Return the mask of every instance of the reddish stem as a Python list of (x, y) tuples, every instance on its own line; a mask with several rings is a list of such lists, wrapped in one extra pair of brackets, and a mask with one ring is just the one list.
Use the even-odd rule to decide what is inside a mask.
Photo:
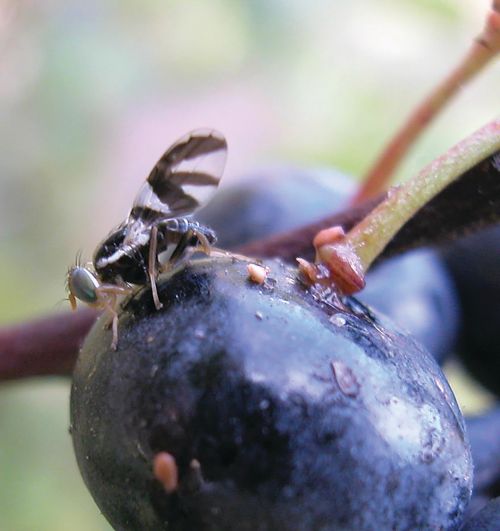
[[(395, 236), (416, 214), (448, 188), (453, 188), (453, 184), (462, 181), (474, 168), (478, 169), (477, 174), (485, 178), (490, 175), (491, 166), (493, 175), (497, 173), (498, 155), (500, 148), (500, 119), (490, 122), (474, 133), (460, 142), (422, 169), (420, 173), (403, 185), (393, 188), (384, 200), (345, 235), (341, 234), (337, 227), (318, 233), (314, 241), (316, 252), (316, 267), (301, 263), (301, 269), (313, 283), (333, 285), (346, 294), (353, 294), (364, 287), (364, 276), (373, 262), (377, 259)], [(480, 181), (476, 180), (475, 192), (480, 196), (483, 203), (494, 203), (494, 197), (490, 197), (490, 201), (486, 201), (487, 191), (481, 185)], [(475, 194), (471, 192), (471, 201)], [(495, 175), (494, 181), (499, 182)]]
[(485, 26), (481, 34), (473, 41), (472, 45), (460, 62), (449, 74), (421, 103), (408, 118), (389, 143), (372, 167), (364, 177), (362, 185), (352, 200), (353, 205), (359, 204), (369, 198), (374, 197), (387, 188), (394, 173), (401, 161), (426, 127), (461, 88), (487, 65), (497, 54), (500, 50), (500, 0), (495, 0), (486, 18)]
[[(43, 375), (71, 375), (81, 343), (99, 314), (95, 310), (84, 309), (79, 311), (52, 316), (0, 329), (0, 381)], [(293, 259), (299, 255), (304, 255), (304, 250), (309, 248), (313, 251), (311, 243), (316, 232), (333, 224), (342, 225), (348, 230), (362, 219), (382, 198), (378, 200), (327, 218), (323, 222), (312, 225), (299, 232), (294, 231), (289, 234), (256, 242), (241, 248), (250, 255), (261, 256), (281, 256)]]
[(279, 257), (286, 261), (294, 261), (296, 257), (301, 256), (310, 259), (314, 256), (313, 242), (318, 232), (333, 226), (340, 226), (347, 232), (357, 224), (380, 203), (385, 199), (386, 195), (385, 194), (365, 202), (355, 207), (350, 207), (342, 211), (302, 227), (286, 232), (245, 244), (237, 248), (238, 253), (261, 258), (272, 257)]
[(73, 313), (59, 314), (4, 328), (0, 330), (0, 380), (9, 380), (24, 377), (47, 375), (67, 375), (71, 374), (81, 343), (98, 315), (96, 311), (89, 309), (84, 309)]

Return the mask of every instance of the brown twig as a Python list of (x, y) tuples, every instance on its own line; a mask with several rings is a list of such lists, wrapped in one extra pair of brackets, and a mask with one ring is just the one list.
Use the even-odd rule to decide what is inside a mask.
[(72, 313), (59, 314), (4, 328), (0, 330), (0, 380), (9, 380), (27, 377), (45, 375), (67, 375), (71, 374), (81, 343), (98, 315), (96, 311), (89, 309), (85, 309)]
[[(77, 312), (48, 317), (6, 328), (0, 330), (0, 381), (40, 375), (67, 375), (71, 373), (82, 341), (99, 314), (93, 310), (85, 309)], [(456, 89), (458, 84), (471, 77), (486, 64), (500, 47), (500, 0), (496, 0), (482, 36), (474, 44), (465, 61), (447, 80), (412, 116), (407, 124), (390, 145), (371, 173), (385, 175), (390, 174), (415, 138)], [(349, 231), (380, 203), (386, 199), (386, 195), (380, 195), (375, 199), (363, 201), (363, 197), (372, 197), (386, 185), (375, 184), (367, 193), (361, 192), (356, 199), (356, 206), (305, 227), (243, 246), (237, 250), (248, 255), (262, 257), (278, 256), (285, 260), (293, 260), (298, 256), (312, 257), (314, 251), (312, 243), (318, 232), (328, 227), (337, 226)]]
[(408, 118), (392, 139), (363, 179), (363, 183), (352, 200), (353, 205), (359, 204), (368, 199), (377, 196), (386, 189), (398, 165), (424, 130), (435, 117), (458, 91), (462, 87), (485, 67), (500, 51), (500, 0), (495, 0), (491, 9), (488, 13), (483, 31), (473, 42), (470, 48), (460, 62), (449, 74), (421, 103)]
[[(90, 308), (75, 312), (56, 315), (0, 329), (0, 381), (45, 375), (67, 375), (71, 374), (81, 343), (99, 314)], [(305, 255), (304, 249), (312, 249), (312, 238), (318, 229), (332, 223), (342, 224), (346, 227), (351, 227), (358, 222), (373, 208), (380, 199), (325, 219), (322, 224), (315, 224), (279, 237), (275, 239), (271, 238), (242, 247), (247, 254), (258, 256), (291, 256), (293, 260), (299, 254)]]
[[(497, 221), (500, 214), (500, 153), (475, 166), (458, 181), (436, 197), (434, 201), (424, 206), (396, 236), (384, 251), (384, 255), (393, 255), (417, 244), (426, 244), (479, 226), (482, 222), (489, 223)], [(94, 310), (86, 309), (76, 312), (57, 315), (5, 328), (0, 331), (0, 381), (40, 375), (69, 375), (72, 371), (81, 343), (98, 315)], [(314, 256), (313, 239), (320, 230), (333, 226), (340, 226), (348, 232), (386, 199), (385, 195), (354, 208), (346, 210), (304, 227), (242, 246), (237, 251), (255, 257), (278, 257), (293, 262), (298, 255), (312, 260)], [(488, 195), (488, 201), (484, 201), (484, 194)], [(449, 216), (450, 211), (456, 214)]]
[(272, 257), (279, 257), (286, 261), (295, 261), (295, 257), (301, 256), (311, 260), (314, 256), (313, 240), (317, 233), (322, 230), (332, 226), (341, 226), (346, 232), (358, 223), (386, 197), (384, 194), (376, 198), (365, 202), (355, 207), (351, 207), (315, 222), (296, 229), (252, 242), (246, 244), (237, 248), (238, 253), (261, 258)]
[[(439, 217), (445, 221), (446, 232), (452, 236), (468, 228), (472, 229), (486, 223), (496, 221), (499, 217), (497, 200), (500, 189), (498, 176), (500, 172), (500, 119), (490, 122), (460, 142), (422, 169), (420, 173), (403, 185), (391, 189), (386, 198), (346, 234), (342, 227), (335, 227), (319, 232), (313, 242), (316, 250), (315, 265), (303, 260), (299, 262), (300, 272), (314, 284), (321, 284), (350, 295), (364, 288), (365, 275), (373, 263), (380, 258), (389, 244), (401, 230), (415, 219), (422, 218), (422, 213), (429, 212), (430, 205), (435, 205)], [(434, 241), (443, 235), (437, 222), (424, 236), (429, 236)], [(472, 211), (458, 208), (464, 197), (473, 204)], [(479, 206), (475, 199), (479, 198)]]

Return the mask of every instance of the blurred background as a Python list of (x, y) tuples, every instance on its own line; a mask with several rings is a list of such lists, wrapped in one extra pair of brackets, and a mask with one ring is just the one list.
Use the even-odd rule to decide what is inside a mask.
[[(89, 259), (97, 243), (127, 214), (134, 194), (158, 157), (171, 142), (193, 128), (206, 126), (220, 129), (229, 141), (229, 157), (223, 187), (269, 163), (284, 162), (301, 166), (330, 166), (356, 177), (362, 174), (412, 107), (459, 58), (480, 29), (490, 0), (315, 0), (256, 0), (249, 2), (238, 0), (147, 0), (143, 2), (103, 0), (0, 0), (0, 325), (66, 309), (64, 286), (66, 270), (79, 250)], [(0, 530), (5, 531), (110, 530), (82, 483), (74, 460), (68, 430), (69, 380), (44, 378), (0, 386)], [(492, 67), (463, 91), (425, 134), (399, 172), (400, 179), (410, 176), (442, 151), (498, 114), (499, 68)], [(489, 399), (469, 382), (454, 376), (456, 369), (450, 368), (460, 404), (467, 413), (481, 409)]]

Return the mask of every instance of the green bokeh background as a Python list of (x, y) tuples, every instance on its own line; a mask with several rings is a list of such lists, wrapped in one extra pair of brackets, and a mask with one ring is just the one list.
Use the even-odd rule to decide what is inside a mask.
[[(230, 152), (224, 186), (265, 163), (284, 161), (302, 165), (331, 165), (355, 176), (361, 175), (411, 108), (458, 59), (481, 28), (489, 0), (313, 0), (197, 0), (121, 0), (52, 0), (44, 2), (0, 0), (0, 325), (65, 309), (64, 274), (80, 248), (88, 259), (99, 240), (126, 215), (137, 187), (166, 146), (190, 129), (207, 125), (222, 130), (228, 139)], [(68, 433), (69, 380), (43, 378), (0, 386), (0, 531), (109, 530), (85, 488), (77, 470)], [(498, 114), (499, 65), (465, 88), (426, 133), (401, 168), (399, 178), (409, 177), (436, 155)], [(478, 411), (488, 401), (487, 397), (452, 366), (447, 367), (464, 410)]]

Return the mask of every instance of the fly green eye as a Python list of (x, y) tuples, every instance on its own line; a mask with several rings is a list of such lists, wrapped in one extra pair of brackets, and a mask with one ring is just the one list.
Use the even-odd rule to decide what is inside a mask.
[(99, 282), (95, 275), (89, 270), (83, 267), (76, 266), (69, 271), (68, 278), (68, 287), (71, 294), (78, 299), (88, 304), (92, 304), (97, 302), (97, 289), (99, 286)]

